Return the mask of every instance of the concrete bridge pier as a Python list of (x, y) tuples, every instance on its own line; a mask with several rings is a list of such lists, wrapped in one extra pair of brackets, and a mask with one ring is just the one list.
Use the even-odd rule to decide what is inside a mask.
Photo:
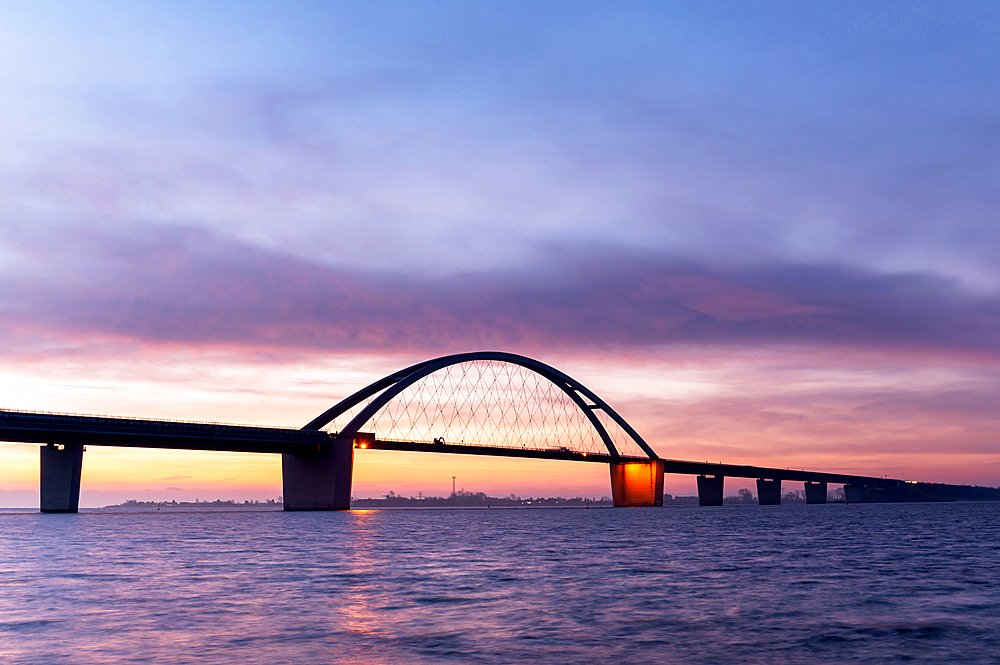
[(859, 484), (845, 484), (844, 487), (846, 503), (861, 503), (865, 501), (866, 486)]
[(826, 481), (812, 482), (806, 481), (804, 484), (807, 504), (823, 504), (827, 503), (827, 492), (828, 484)]
[(610, 463), (610, 468), (613, 502), (614, 507), (639, 506), (663, 506), (663, 486), (665, 462), (659, 459), (641, 462)]
[(48, 444), (40, 448), (40, 511), (50, 513), (78, 513), (82, 462), (84, 448), (82, 444)]
[(720, 475), (712, 476), (699, 475), (697, 478), (697, 483), (700, 506), (723, 506), (724, 476)]
[(780, 479), (769, 480), (761, 478), (757, 480), (758, 505), (780, 505), (781, 489), (781, 483)]
[(298, 454), (282, 454), (282, 478), (284, 511), (297, 511), (349, 510), (352, 482), (354, 439), (334, 438), (330, 444), (316, 445), (316, 449)]

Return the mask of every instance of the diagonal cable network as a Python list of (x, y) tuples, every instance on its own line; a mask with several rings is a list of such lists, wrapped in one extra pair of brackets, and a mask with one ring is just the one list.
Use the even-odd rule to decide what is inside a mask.
[[(529, 368), (499, 360), (473, 360), (450, 365), (428, 375), (408, 386), (383, 406), (364, 427), (381, 439), (430, 442), (441, 437), (448, 443), (539, 450), (565, 450), (590, 453), (604, 453), (606, 449), (599, 434), (587, 416), (562, 388)], [(621, 454), (643, 456), (641, 449), (617, 423), (600, 409), (594, 409), (596, 416)], [(370, 398), (335, 421), (333, 427), (342, 426), (375, 398)]]

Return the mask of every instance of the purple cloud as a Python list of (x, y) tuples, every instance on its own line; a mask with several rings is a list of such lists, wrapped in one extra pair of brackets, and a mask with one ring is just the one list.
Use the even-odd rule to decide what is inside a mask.
[(812, 343), (948, 349), (994, 353), (1000, 348), (1000, 299), (968, 293), (955, 282), (925, 274), (879, 274), (838, 266), (770, 265), (766, 268), (727, 271), (679, 261), (666, 255), (613, 248), (547, 248), (544, 268), (493, 270), (433, 278), (410, 273), (328, 267), (194, 230), (144, 228), (126, 236), (77, 231), (63, 235), (58, 242), (20, 240), (19, 252), (37, 257), (37, 269), (3, 277), (0, 317), (7, 332), (29, 330), (70, 337), (109, 336), (141, 343), (216, 345), (261, 349), (425, 351), (430, 352), (475, 348), (646, 348), (670, 343), (753, 344)]

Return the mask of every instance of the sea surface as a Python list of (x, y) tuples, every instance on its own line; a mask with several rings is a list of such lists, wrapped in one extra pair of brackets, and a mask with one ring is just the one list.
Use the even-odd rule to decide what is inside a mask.
[(341, 513), (225, 512), (80, 513), (76, 515), (0, 514), (0, 664), (196, 663), (200, 664), (313, 663), (574, 663), (589, 664), (674, 663), (1000, 663), (1000, 502), (947, 504), (730, 506), (710, 508), (390, 510)]

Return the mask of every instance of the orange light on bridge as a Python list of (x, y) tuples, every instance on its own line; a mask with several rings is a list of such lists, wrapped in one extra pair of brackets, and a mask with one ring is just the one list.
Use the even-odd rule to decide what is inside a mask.
[(610, 464), (613, 497), (616, 506), (655, 506), (662, 505), (662, 488), (664, 468), (664, 462), (660, 459), (640, 462), (614, 463)]
[(354, 442), (354, 447), (357, 448), (366, 449), (370, 443), (374, 443), (375, 437), (373, 433), (360, 432), (355, 435)]

